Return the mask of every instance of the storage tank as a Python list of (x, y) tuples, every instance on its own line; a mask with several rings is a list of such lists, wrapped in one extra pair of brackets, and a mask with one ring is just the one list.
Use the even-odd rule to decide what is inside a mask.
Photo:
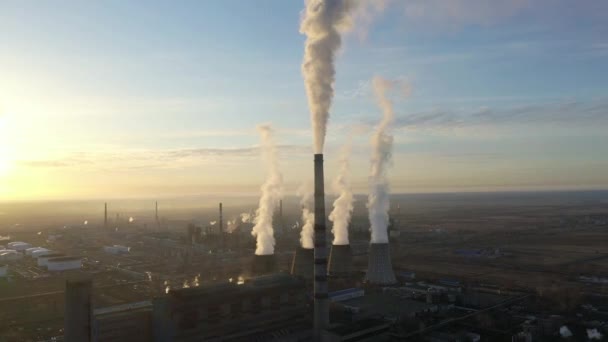
[(24, 251), (32, 247), (32, 245), (28, 243), (22, 242), (12, 242), (8, 244), (9, 248), (7, 249), (10, 249), (18, 251)]
[(38, 247), (33, 247), (25, 250), (25, 255), (28, 256), (33, 256), (34, 253), (38, 251), (47, 251), (47, 249), (46, 248)]
[(47, 261), (47, 265), (48, 271), (62, 271), (80, 269), (82, 266), (82, 259), (79, 257), (60, 257), (56, 258), (52, 258)]
[(37, 259), (37, 263), (39, 267), (46, 267), (47, 265), (48, 260), (52, 259), (53, 258), (65, 257), (67, 255), (60, 253), (52, 253), (42, 256), (41, 256)]
[(55, 252), (44, 248), (33, 252), (32, 255), (32, 257), (36, 259), (42, 256), (43, 256), (55, 253)]
[(13, 250), (7, 250), (5, 251), (0, 253), (0, 261), (4, 262), (20, 260), (23, 256), (20, 252)]

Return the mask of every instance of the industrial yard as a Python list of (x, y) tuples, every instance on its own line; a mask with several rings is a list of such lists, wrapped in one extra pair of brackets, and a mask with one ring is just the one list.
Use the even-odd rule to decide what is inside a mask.
[[(522, 297), (518, 305), (546, 300), (545, 305), (578, 307), (601, 303), (607, 295), (608, 249), (605, 243), (608, 220), (608, 204), (600, 197), (595, 203), (559, 201), (559, 193), (557, 203), (545, 206), (541, 195), (529, 203), (521, 203), (516, 199), (490, 205), (481, 199), (462, 205), (460, 199), (441, 203), (434, 207), (432, 200), (423, 197), (414, 205), (407, 206), (412, 197), (404, 196), (395, 198), (391, 213), (389, 270), (383, 269), (383, 258), (373, 261), (364, 219), (360, 201), (356, 207), (351, 232), (350, 249), (331, 248), (329, 289), (331, 298), (332, 326), (338, 327), (354, 319), (344, 315), (348, 310), (360, 317), (393, 317), (408, 324), (425, 316), (434, 317), (439, 313), (459, 316), (455, 312), (447, 313), (442, 303), (458, 302), (460, 306), (477, 310)], [(254, 256), (255, 241), (251, 234), (251, 224), (241, 222), (229, 232), (223, 222), (236, 213), (234, 208), (221, 213), (215, 208), (204, 209), (189, 221), (178, 220), (183, 227), (172, 227), (171, 213), (154, 211), (135, 220), (116, 221), (99, 209), (99, 219), (79, 225), (42, 229), (24, 224), (15, 229), (6, 228), (1, 233), (6, 250), (17, 247), (21, 257), (10, 259), (3, 254), (4, 274), (0, 280), (2, 304), (0, 334), (8, 341), (41, 341), (63, 336), (66, 281), (84, 275), (92, 282), (91, 301), (97, 314), (107, 320), (115, 314), (125, 315), (139, 313), (148, 322), (160, 299), (183, 289), (201, 289), (232, 285), (238, 287), (266, 274), (294, 274), (302, 282), (296, 288), (300, 294), (301, 308), (289, 314), (298, 317), (291, 328), (278, 320), (286, 311), (277, 308), (274, 316), (268, 316), (267, 329), (257, 325), (251, 327), (251, 334), (262, 334), (273, 326), (284, 324), (289, 334), (300, 334), (310, 328), (309, 316), (313, 269), (312, 256), (298, 246), (298, 231), (289, 227), (278, 229), (276, 252), (271, 261)], [(297, 221), (296, 209), (289, 200), (275, 214), (278, 223)], [(393, 322), (383, 330), (386, 336), (399, 336), (413, 331)], [(369, 262), (380, 263), (375, 275), (370, 275)], [(544, 294), (564, 293), (563, 302)], [(222, 222), (193, 229), (198, 222)], [(466, 207), (467, 219), (459, 218)], [(222, 325), (215, 328), (224, 331), (229, 328)], [(218, 324), (211, 320), (202, 326)], [(384, 326), (381, 320), (372, 327)], [(94, 213), (90, 212), (83, 216), (93, 217)]]

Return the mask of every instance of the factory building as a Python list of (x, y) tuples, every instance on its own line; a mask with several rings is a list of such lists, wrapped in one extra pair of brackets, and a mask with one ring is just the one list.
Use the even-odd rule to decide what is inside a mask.
[(311, 313), (308, 309), (303, 281), (288, 274), (275, 274), (246, 280), (243, 284), (230, 283), (172, 290), (164, 297), (154, 299), (154, 317), (155, 341), (191, 341), (238, 338), (246, 340), (257, 334), (296, 324), (308, 324), (309, 331)]
[(38, 257), (37, 260), (37, 265), (40, 267), (47, 267), (48, 260), (55, 258), (66, 257), (66, 255), (61, 253), (51, 253)]
[(46, 264), (48, 271), (63, 271), (79, 269), (82, 267), (82, 259), (79, 257), (60, 257), (56, 258), (52, 258), (48, 260)]

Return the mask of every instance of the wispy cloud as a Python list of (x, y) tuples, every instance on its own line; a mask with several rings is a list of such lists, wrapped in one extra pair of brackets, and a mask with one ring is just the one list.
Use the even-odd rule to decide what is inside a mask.
[(476, 126), (497, 126), (527, 124), (541, 125), (546, 124), (580, 125), (602, 123), (608, 123), (608, 102), (592, 103), (570, 102), (553, 103), (523, 106), (504, 109), (497, 109), (484, 107), (471, 111), (467, 111), (452, 109), (438, 109), (431, 111), (399, 116), (395, 122), (395, 128), (442, 128)]
[[(73, 152), (61, 157), (49, 159), (20, 160), (16, 163), (22, 167), (33, 168), (59, 168), (72, 167), (119, 170), (124, 169), (159, 168), (170, 169), (219, 163), (228, 164), (259, 158), (260, 150), (259, 146), (250, 146), (248, 147), (224, 148), (192, 148), (165, 150), (139, 150), (119, 151)], [(278, 145), (279, 154), (285, 159), (289, 159), (295, 156), (302, 156), (310, 153), (310, 147), (299, 145)]]

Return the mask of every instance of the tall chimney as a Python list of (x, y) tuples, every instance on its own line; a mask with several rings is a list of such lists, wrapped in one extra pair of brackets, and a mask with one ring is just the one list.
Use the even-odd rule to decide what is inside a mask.
[(108, 202), (104, 203), (104, 229), (107, 230), (108, 228), (108, 220), (107, 213), (108, 215), (107, 208), (107, 203)]
[(314, 218), (315, 216), (314, 233), (314, 340), (320, 342), (322, 331), (329, 326), (329, 305), (327, 275), (326, 220), (325, 213), (324, 185), (323, 154), (314, 154), (314, 161), (315, 193), (314, 192), (315, 207)]
[(66, 342), (84, 342), (92, 340), (92, 328), (93, 308), (91, 302), (92, 281), (88, 278), (84, 279), (71, 279), (66, 281), (65, 302), (64, 329), (64, 337)]

